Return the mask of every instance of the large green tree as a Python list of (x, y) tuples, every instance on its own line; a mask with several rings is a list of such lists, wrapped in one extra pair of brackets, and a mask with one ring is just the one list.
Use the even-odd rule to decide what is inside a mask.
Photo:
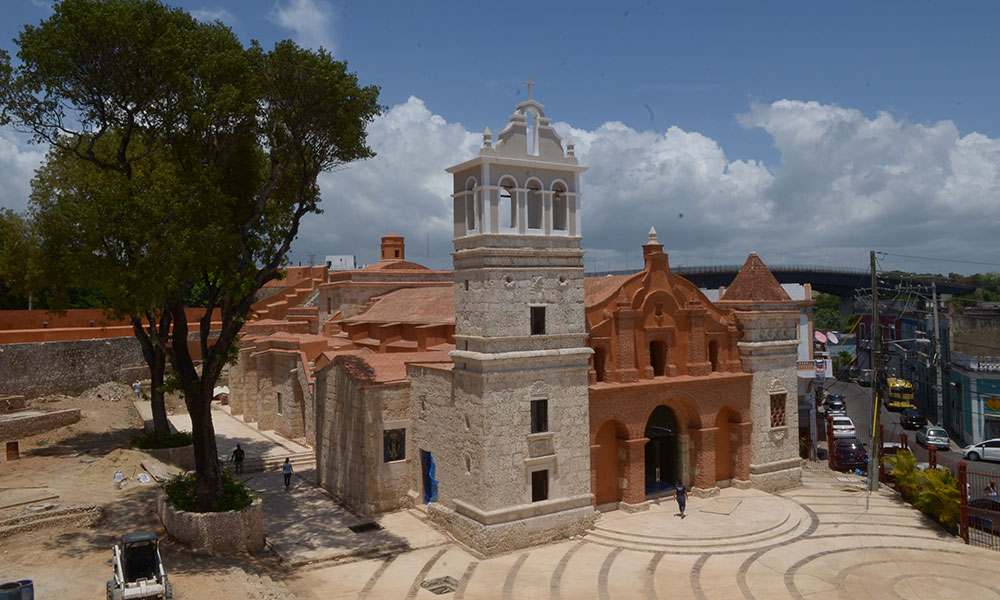
[[(319, 173), (374, 154), (366, 144), (366, 125), (380, 112), (377, 87), (359, 85), (357, 77), (325, 51), (309, 51), (285, 40), (267, 51), (255, 43), (245, 48), (223, 23), (199, 23), (188, 14), (153, 0), (64, 0), (54, 5), (52, 16), (37, 27), (26, 27), (17, 39), (19, 66), (11, 67), (5, 59), (0, 97), (3, 118), (51, 147), (48, 163), (35, 181), (34, 208), (40, 208), (43, 197), (56, 205), (68, 197), (92, 208), (76, 214), (81, 222), (80, 247), (92, 251), (99, 245), (110, 255), (156, 260), (156, 268), (107, 269), (99, 274), (114, 279), (134, 302), (128, 314), (168, 319), (169, 336), (147, 322), (144, 330), (170, 361), (193, 423), (198, 509), (207, 511), (223, 494), (210, 406), (215, 385), (226, 363), (233, 358), (238, 335), (258, 289), (278, 276), (303, 217), (319, 211)], [(196, 286), (208, 301), (203, 318), (188, 322), (185, 299)], [(79, 270), (92, 263), (82, 260), (71, 265)]]

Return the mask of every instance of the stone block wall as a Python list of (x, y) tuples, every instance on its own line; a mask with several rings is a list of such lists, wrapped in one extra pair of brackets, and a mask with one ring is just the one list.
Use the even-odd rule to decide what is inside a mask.
[(137, 372), (148, 374), (138, 341), (131, 337), (119, 338), (7, 344), (0, 345), (0, 394), (19, 394), (30, 398), (53, 393), (76, 394), (107, 381), (129, 381), (128, 377), (135, 378)]
[(81, 409), (67, 409), (38, 415), (31, 415), (0, 420), (0, 441), (15, 440), (31, 436), (78, 422), (81, 418)]
[[(412, 437), (409, 418), (410, 392), (408, 382), (381, 385), (361, 384), (352, 378), (341, 363), (332, 363), (316, 374), (316, 397), (315, 401), (316, 431), (317, 483), (356, 512), (367, 515), (394, 510), (408, 506), (410, 502), (412, 464), (419, 461)], [(406, 430), (405, 459), (387, 463), (383, 459), (383, 430), (401, 427)]]

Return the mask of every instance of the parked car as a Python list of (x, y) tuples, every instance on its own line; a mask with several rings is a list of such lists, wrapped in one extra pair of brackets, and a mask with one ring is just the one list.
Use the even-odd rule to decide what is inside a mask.
[(860, 469), (867, 471), (869, 460), (864, 444), (855, 438), (836, 439), (833, 450), (834, 468), (843, 471), (850, 471), (856, 469)]
[(916, 434), (916, 442), (924, 447), (933, 446), (942, 450), (950, 450), (950, 445), (948, 435), (943, 428), (927, 425), (918, 430)]
[(856, 438), (856, 430), (853, 422), (848, 416), (833, 416), (832, 421), (833, 436), (835, 439), (844, 438)]
[(963, 449), (963, 455), (966, 460), (975, 461), (982, 459), (989, 460), (1000, 460), (1000, 438), (997, 438), (970, 445)]
[(905, 429), (919, 429), (928, 424), (926, 419), (919, 410), (913, 408), (904, 410), (900, 418), (900, 424)]
[(846, 415), (846, 403), (841, 399), (829, 398), (823, 403), (824, 413), (827, 415)]
[(992, 498), (979, 498), (968, 501), (968, 522), (970, 527), (982, 530), (995, 535), (1000, 535), (1000, 499), (994, 497)]
[(861, 369), (858, 375), (858, 385), (866, 387), (871, 387), (873, 382), (873, 371), (870, 369)]

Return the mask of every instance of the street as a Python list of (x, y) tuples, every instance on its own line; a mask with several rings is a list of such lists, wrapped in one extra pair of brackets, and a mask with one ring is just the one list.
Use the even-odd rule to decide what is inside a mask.
[[(866, 446), (874, 459), (874, 452), (871, 443), (872, 411), (872, 388), (859, 386), (857, 384), (828, 379), (826, 390), (829, 393), (844, 395), (848, 415), (854, 422), (858, 437)], [(900, 433), (906, 433), (909, 447), (919, 462), (928, 462), (928, 450), (916, 444), (915, 440), (916, 430), (904, 430), (900, 424), (901, 412), (889, 411), (882, 407), (880, 421), (884, 427), (885, 441), (899, 441)], [(938, 466), (947, 466), (957, 475), (957, 463), (963, 458), (960, 452), (938, 450), (937, 455)], [(977, 472), (1000, 476), (1000, 463), (986, 461), (968, 462), (969, 468)]]

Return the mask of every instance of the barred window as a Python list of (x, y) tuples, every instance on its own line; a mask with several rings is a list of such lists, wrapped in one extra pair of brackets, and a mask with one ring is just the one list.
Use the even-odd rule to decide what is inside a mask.
[(782, 427), (786, 425), (786, 413), (785, 409), (786, 399), (786, 394), (783, 393), (779, 394), (770, 394), (771, 422), (771, 427)]

